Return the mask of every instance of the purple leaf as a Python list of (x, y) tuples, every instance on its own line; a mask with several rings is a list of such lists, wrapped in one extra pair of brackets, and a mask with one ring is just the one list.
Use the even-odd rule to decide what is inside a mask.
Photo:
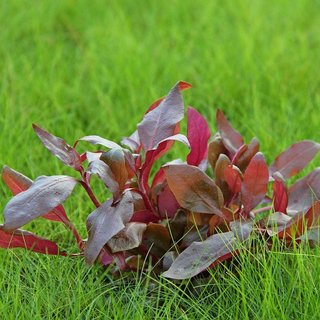
[[(2, 177), (4, 181), (10, 189), (14, 196), (18, 194), (29, 189), (33, 182), (32, 180), (20, 173), (12, 169), (5, 165), (2, 172)], [(60, 222), (64, 223), (68, 229), (70, 229), (75, 237), (79, 246), (82, 247), (82, 240), (74, 226), (70, 221), (62, 205), (58, 205), (57, 207), (42, 216), (43, 218), (51, 221)]]
[(231, 154), (235, 154), (236, 152), (244, 143), (242, 136), (234, 129), (226, 118), (222, 111), (218, 109), (216, 114), (216, 118), (218, 129), (224, 145), (228, 150)]
[(65, 252), (60, 251), (57, 244), (49, 240), (40, 237), (30, 232), (23, 230), (18, 229), (14, 231), (10, 232), (5, 231), (3, 225), (0, 225), (0, 247), (8, 249), (9, 248), (22, 248), (34, 251), (34, 252), (52, 255), (66, 255)]
[(99, 160), (102, 153), (103, 152), (91, 152), (87, 151), (86, 154), (86, 158), (88, 162), (88, 163), (92, 162), (96, 160)]
[(208, 141), (210, 137), (210, 130), (206, 121), (200, 113), (190, 106), (188, 109), (188, 120), (187, 135), (190, 145), (191, 150), (187, 157), (187, 163), (191, 165), (198, 166), (202, 163), (202, 161), (206, 159), (208, 151)]
[(290, 220), (288, 224), (283, 227), (281, 227), (277, 235), (280, 239), (281, 238), (289, 239), (293, 237), (298, 237), (301, 235), (314, 224), (318, 222), (319, 221), (320, 213), (320, 201), (317, 201), (312, 204), (310, 208), (304, 212), (298, 214)]
[(101, 137), (97, 135), (89, 135), (91, 136), (86, 136), (79, 139), (75, 142), (74, 146), (75, 148), (79, 141), (85, 141), (90, 143), (94, 145), (101, 145), (108, 148), (112, 149), (114, 148), (121, 149), (121, 146), (114, 142)]
[[(194, 242), (178, 256), (171, 266), (168, 271), (164, 272), (163, 275), (165, 277), (179, 280), (191, 278), (210, 267), (213, 264), (218, 261), (222, 261), (228, 258), (232, 257), (232, 253), (235, 252), (243, 247), (242, 243), (235, 235), (233, 231), (230, 232), (218, 233), (211, 236), (202, 242)], [(241, 240), (244, 241), (250, 234), (246, 234)]]
[(110, 168), (107, 164), (100, 160), (95, 160), (91, 162), (87, 170), (87, 173), (92, 174), (96, 174), (102, 181), (109, 190), (113, 195), (115, 200), (117, 200), (118, 199), (120, 195), (120, 191), (118, 182), (116, 181), (115, 177)]
[(57, 207), (60, 204), (70, 195), (78, 181), (70, 176), (42, 176), (37, 178), (30, 188), (25, 191), (18, 194), (8, 202), (4, 210), (4, 226), (5, 230), (9, 230), (16, 229), (20, 227), (34, 219), (43, 215)]
[(263, 154), (259, 152), (253, 157), (248, 166), (244, 174), (244, 176), (241, 191), (241, 200), (244, 207), (244, 212), (248, 215), (250, 211), (260, 203), (264, 198), (266, 194), (269, 178), (269, 172)]
[(277, 171), (286, 179), (291, 177), (298, 173), (313, 159), (320, 149), (320, 144), (313, 141), (305, 140), (294, 144), (289, 148), (280, 154), (270, 166), (270, 175), (272, 175)]
[(55, 156), (61, 160), (65, 164), (73, 168), (78, 171), (81, 171), (81, 160), (80, 156), (73, 147), (69, 145), (62, 139), (51, 134), (39, 127), (33, 124), (33, 129), (40, 139), (45, 147)]
[(122, 144), (130, 148), (132, 152), (137, 153), (139, 152), (140, 146), (140, 141), (137, 129), (130, 137), (124, 137), (121, 141)]
[(130, 221), (133, 214), (133, 198), (130, 192), (126, 192), (118, 203), (114, 206), (112, 199), (110, 199), (104, 203), (87, 217), (87, 228), (89, 235), (87, 243), (84, 251), (86, 262), (91, 265), (97, 258), (100, 252), (104, 246), (112, 237), (125, 228), (125, 224)]
[(170, 165), (165, 165), (164, 169), (168, 184), (171, 190), (181, 207), (194, 212), (216, 214), (221, 216), (223, 215), (220, 209), (223, 204), (223, 196), (220, 190), (212, 179), (211, 179), (197, 167), (184, 164), (174, 164)]
[(138, 126), (138, 131), (141, 143), (145, 151), (155, 149), (160, 142), (169, 137), (174, 135), (176, 126), (182, 119), (184, 115), (184, 109), (182, 97), (179, 89), (179, 85), (177, 83), (171, 90), (164, 100), (157, 107), (146, 114), (143, 119)]
[(311, 207), (314, 201), (320, 199), (320, 168), (316, 168), (316, 169), (302, 179), (298, 180), (289, 188), (288, 193), (288, 214), (293, 215), (298, 212), (304, 212)]
[[(2, 178), (14, 195), (16, 195), (30, 188), (30, 187), (33, 183), (33, 181), (29, 178), (7, 166), (4, 166), (2, 173)], [(43, 217), (44, 218), (52, 221), (63, 222), (63, 220), (69, 220), (62, 206), (58, 206), (57, 208), (50, 212), (46, 213)], [(60, 217), (63, 216), (62, 218)]]

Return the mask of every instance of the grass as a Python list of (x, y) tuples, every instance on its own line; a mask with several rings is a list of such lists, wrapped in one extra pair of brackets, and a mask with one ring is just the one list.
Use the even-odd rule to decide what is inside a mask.
[[(161, 96), (179, 79), (191, 82), (195, 88), (184, 94), (186, 103), (195, 107), (205, 115), (214, 129), (215, 107), (220, 106), (247, 140), (254, 136), (258, 137), (269, 161), (292, 142), (303, 139), (320, 140), (319, 122), (320, 44), (319, 34), (320, 20), (320, 1), (258, 1), (146, 1), (66, 1), (62, 0), (34, 2), (15, 0), (0, 2), (0, 18), (2, 27), (0, 34), (0, 165), (7, 164), (33, 178), (43, 174), (74, 174), (71, 170), (65, 168), (42, 147), (31, 128), (32, 121), (70, 142), (85, 134), (98, 134), (117, 141), (123, 136), (130, 134), (146, 108), (152, 101)], [(210, 281), (197, 285), (197, 290), (184, 291), (177, 285), (162, 279), (157, 284), (148, 276), (131, 280), (112, 280), (98, 265), (87, 269), (81, 260), (42, 256), (17, 250), (0, 252), (0, 311), (3, 319), (154, 319), (211, 319), (215, 317), (226, 319), (319, 319), (319, 292), (318, 285), (320, 278), (319, 249), (295, 248), (286, 252), (276, 250), (253, 257), (245, 253), (236, 277), (226, 266), (219, 266), (213, 273)], [(80, 187), (66, 205), (70, 216), (85, 237), (84, 220), (93, 209)], [(64, 228), (40, 220), (29, 225), (28, 229), (63, 243), (67, 249), (75, 245)], [(11, 194), (2, 183), (0, 189), (0, 208), (3, 208)], [(170, 158), (179, 157), (181, 150), (177, 148)], [(319, 156), (312, 165), (319, 163)]]

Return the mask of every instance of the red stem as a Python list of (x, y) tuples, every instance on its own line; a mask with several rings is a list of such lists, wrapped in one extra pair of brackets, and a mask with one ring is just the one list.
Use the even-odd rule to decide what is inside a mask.
[(272, 206), (264, 206), (266, 207), (259, 208), (255, 210), (252, 211), (252, 213), (257, 214), (265, 211), (270, 210), (274, 207)]
[(90, 198), (96, 207), (96, 208), (100, 207), (100, 205), (99, 201), (98, 201), (93, 193), (92, 189), (91, 188), (85, 181), (80, 181), (81, 184), (84, 188), (88, 194)]
[(144, 201), (147, 208), (148, 209), (153, 213), (158, 216), (158, 215), (154, 209), (148, 196), (147, 197), (147, 192), (144, 186), (143, 182), (141, 182), (140, 176), (141, 175), (137, 176), (137, 182), (139, 190), (137, 190), (142, 197)]
[(65, 218), (65, 217), (61, 215), (57, 212), (56, 213), (56, 214), (65, 225), (72, 233), (76, 239), (77, 243), (78, 246), (81, 251), (84, 247), (84, 243), (77, 231), (75, 227), (70, 220), (66, 219)]

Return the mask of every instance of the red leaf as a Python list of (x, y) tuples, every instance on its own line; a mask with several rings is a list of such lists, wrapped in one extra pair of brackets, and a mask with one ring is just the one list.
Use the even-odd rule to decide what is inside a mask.
[(171, 90), (164, 100), (157, 107), (146, 114), (143, 119), (138, 126), (138, 131), (141, 143), (145, 151), (151, 150), (156, 148), (160, 142), (169, 137), (173, 135), (175, 130), (176, 126), (184, 116), (184, 109), (182, 97), (179, 88), (179, 84), (176, 84)]
[(242, 136), (233, 128), (224, 115), (222, 111), (218, 109), (216, 114), (216, 118), (218, 129), (222, 139), (224, 145), (233, 156), (236, 152), (244, 143)]
[(278, 172), (273, 175), (275, 180), (273, 185), (274, 197), (273, 201), (274, 209), (277, 212), (281, 212), (286, 214), (286, 211), (288, 203), (288, 195), (287, 188), (284, 181)]
[(246, 170), (244, 176), (241, 191), (241, 200), (244, 207), (244, 212), (248, 215), (250, 211), (260, 203), (264, 199), (267, 189), (269, 178), (269, 172), (263, 154), (259, 152), (253, 157)]
[(0, 248), (22, 248), (34, 251), (40, 253), (54, 255), (66, 255), (66, 253), (60, 251), (57, 244), (49, 240), (40, 237), (30, 232), (23, 230), (18, 229), (14, 231), (10, 232), (4, 231), (3, 225), (0, 225)]
[(169, 187), (166, 185), (162, 191), (160, 193), (158, 197), (158, 209), (161, 217), (163, 218), (170, 217), (168, 218), (173, 218), (180, 207), (174, 195), (171, 191)]
[(40, 139), (45, 147), (55, 156), (61, 160), (65, 164), (73, 168), (78, 171), (81, 171), (81, 160), (80, 156), (73, 147), (69, 145), (62, 139), (51, 134), (39, 127), (33, 124), (33, 129)]
[(314, 201), (320, 199), (320, 168), (317, 168), (309, 174), (303, 178), (298, 180), (289, 188), (288, 193), (288, 213), (303, 212), (310, 208)]
[(208, 141), (210, 137), (210, 131), (207, 123), (200, 113), (190, 106), (188, 109), (188, 118), (187, 137), (190, 144), (191, 150), (187, 157), (187, 163), (191, 165), (198, 166), (201, 162), (207, 158), (208, 148)]
[(151, 211), (147, 210), (142, 210), (134, 213), (130, 221), (131, 222), (140, 222), (144, 223), (157, 222), (159, 221), (159, 217), (155, 216)]
[(224, 178), (228, 185), (230, 189), (233, 193), (237, 193), (241, 191), (242, 179), (240, 170), (235, 166), (231, 165), (229, 165), (225, 167), (224, 174)]
[(173, 164), (164, 166), (164, 169), (168, 184), (176, 199), (182, 208), (184, 208), (194, 212), (214, 214), (222, 216), (223, 215), (220, 209), (223, 204), (223, 196), (220, 190), (212, 179), (211, 179), (197, 167), (184, 164)]
[(71, 193), (77, 183), (77, 180), (71, 177), (65, 176), (42, 176), (37, 178), (30, 188), (25, 191), (18, 194), (8, 202), (4, 210), (4, 229), (9, 230), (16, 229), (36, 218), (44, 215), (54, 209), (66, 199)]
[(151, 168), (155, 161), (158, 159), (168, 151), (172, 146), (172, 142), (177, 141), (181, 142), (187, 146), (189, 147), (189, 143), (187, 139), (184, 135), (180, 134), (175, 135), (167, 138), (162, 141), (160, 141), (155, 150), (151, 150), (147, 151), (144, 164), (142, 165), (140, 173), (141, 184), (146, 188), (147, 191), (148, 187), (148, 180)]
[(294, 144), (289, 148), (280, 154), (270, 166), (270, 175), (272, 175), (277, 171), (286, 179), (290, 178), (298, 173), (313, 159), (320, 149), (320, 144), (309, 140), (305, 140)]
[(154, 177), (152, 184), (152, 188), (159, 184), (163, 183), (163, 182), (165, 179), (165, 174), (163, 168), (160, 168)]

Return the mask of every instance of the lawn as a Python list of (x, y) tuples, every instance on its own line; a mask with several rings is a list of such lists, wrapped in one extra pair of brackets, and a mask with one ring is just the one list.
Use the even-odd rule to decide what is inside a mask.
[[(82, 135), (95, 134), (120, 142), (121, 138), (132, 133), (146, 108), (157, 98), (163, 96), (180, 79), (192, 83), (194, 88), (184, 93), (185, 104), (193, 106), (206, 116), (214, 133), (216, 108), (220, 107), (248, 142), (253, 135), (259, 139), (268, 162), (294, 141), (305, 139), (320, 141), (320, 72), (320, 2), (307, 0), (291, 1), (198, 1), (184, 0), (158, 1), (128, 0), (106, 1), (14, 1), (0, 1), (1, 30), (0, 35), (0, 165), (6, 164), (34, 179), (39, 175), (74, 174), (46, 151), (32, 130), (31, 124), (36, 123), (71, 143)], [(277, 245), (272, 252), (261, 251), (256, 257), (246, 252), (235, 265), (224, 264), (213, 270), (210, 280), (179, 284), (145, 275), (113, 279), (99, 265), (88, 268), (80, 258), (49, 257), (20, 250), (0, 251), (0, 305), (1, 319), (283, 319), (319, 319), (320, 248), (297, 247), (284, 252)], [(72, 198), (66, 202), (65, 206), (82, 235), (86, 237), (84, 221), (93, 208), (84, 191), (77, 187)], [(29, 230), (59, 242), (70, 251), (75, 250), (74, 241), (62, 226), (40, 219), (28, 225)], [(0, 183), (0, 211), (11, 196), (5, 185)], [(171, 160), (180, 157), (183, 150), (177, 148), (164, 159)], [(312, 163), (311, 168), (320, 164), (319, 155)]]

